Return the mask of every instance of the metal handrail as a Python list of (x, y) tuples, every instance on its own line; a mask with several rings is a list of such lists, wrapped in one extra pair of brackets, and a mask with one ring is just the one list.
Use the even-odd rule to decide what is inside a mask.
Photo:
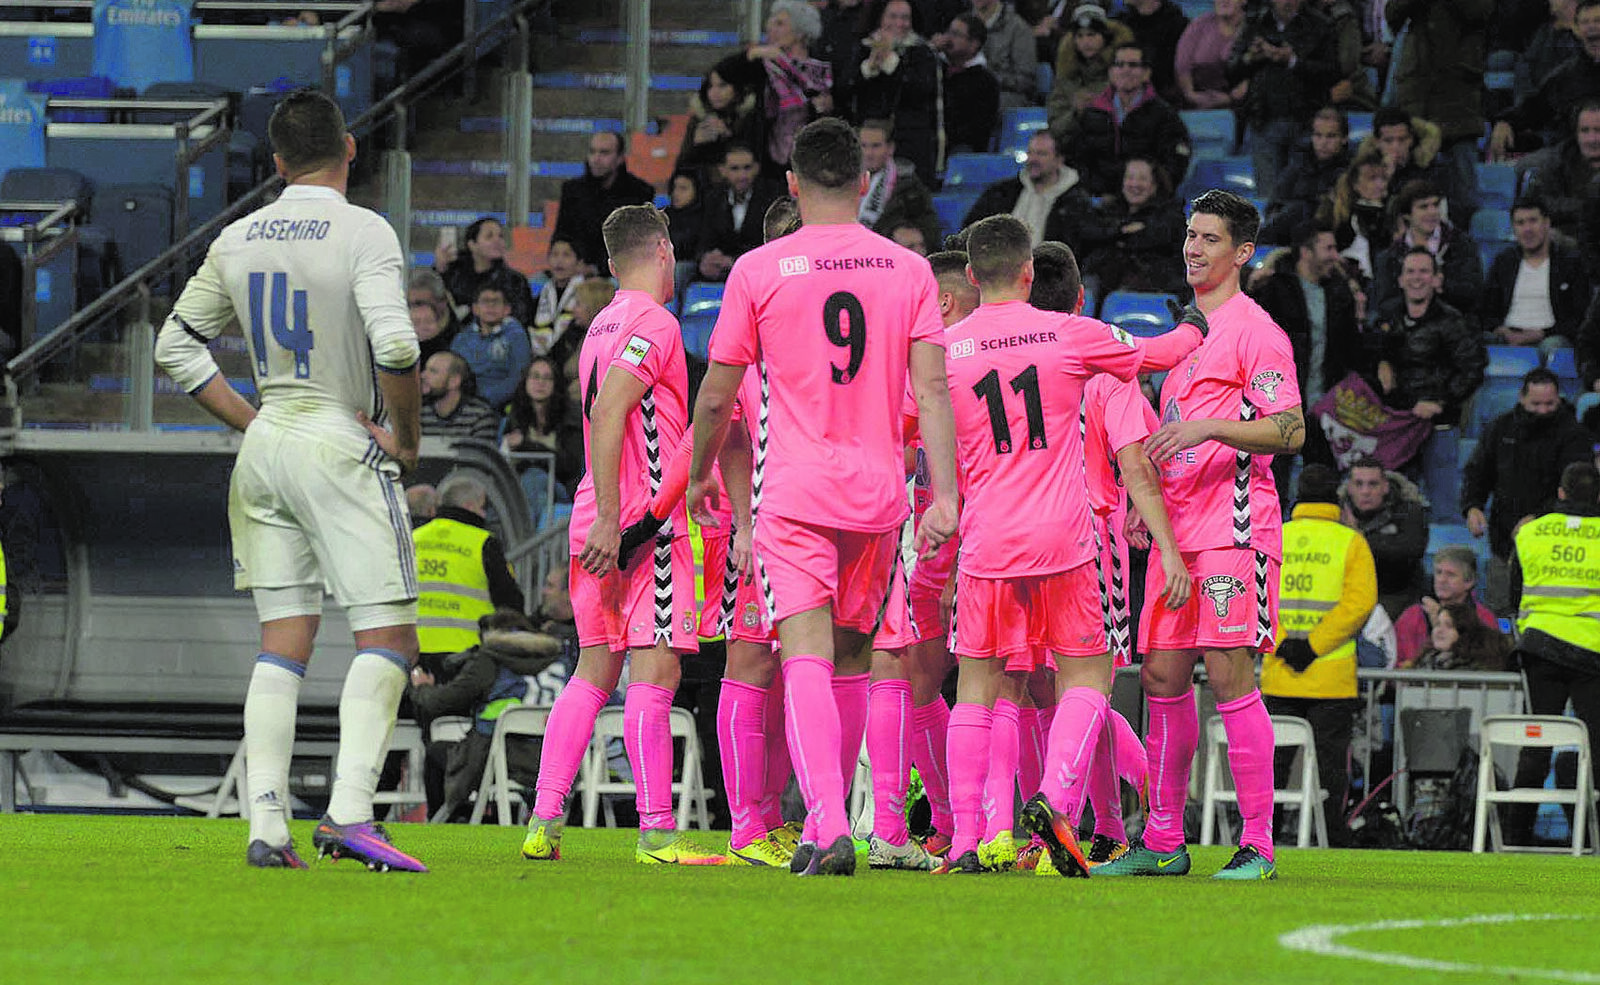
[[(37, 373), (42, 366), (101, 323), (139, 300), (139, 287), (162, 278), (186, 263), (198, 246), (206, 245), (228, 224), (256, 208), (282, 187), (282, 179), (274, 174), (216, 215), (104, 293), (8, 361), (5, 368), (14, 380), (25, 380)], [(550, 0), (518, 0), (514, 6), (445, 53), (399, 88), (385, 96), (348, 126), (360, 137), (416, 95), (445, 76), (467, 52), (474, 51), (478, 43), (537, 8), (546, 5)]]

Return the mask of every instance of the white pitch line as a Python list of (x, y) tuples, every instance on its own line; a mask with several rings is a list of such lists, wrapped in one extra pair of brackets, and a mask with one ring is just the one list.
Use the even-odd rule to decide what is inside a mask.
[(1352, 925), (1314, 925), (1286, 933), (1279, 937), (1279, 943), (1287, 949), (1366, 961), (1390, 966), (1432, 971), (1503, 975), (1593, 985), (1600, 985), (1600, 974), (1577, 971), (1485, 965), (1434, 960), (1407, 954), (1364, 950), (1338, 943), (1342, 936), (1362, 932), (1407, 930), (1563, 920), (1594, 920), (1594, 916), (1586, 914), (1516, 914), (1512, 913), (1429, 920), (1394, 920)]

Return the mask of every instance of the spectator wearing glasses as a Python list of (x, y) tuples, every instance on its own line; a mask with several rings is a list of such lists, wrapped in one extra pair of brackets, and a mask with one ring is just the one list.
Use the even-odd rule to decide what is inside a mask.
[(1125, 162), (1133, 156), (1144, 156), (1159, 164), (1168, 175), (1183, 175), (1187, 170), (1190, 153), (1188, 132), (1177, 112), (1159, 96), (1151, 81), (1151, 71), (1146, 51), (1137, 41), (1118, 45), (1113, 54), (1110, 83), (1088, 106), (1055, 128), (1058, 146), (1069, 149), (1069, 159), (1083, 176), (1086, 189), (1093, 195), (1113, 194), (1120, 190)]

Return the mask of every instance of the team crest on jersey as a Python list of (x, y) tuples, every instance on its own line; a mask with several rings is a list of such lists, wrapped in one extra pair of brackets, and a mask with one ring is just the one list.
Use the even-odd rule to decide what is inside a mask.
[(975, 339), (967, 338), (955, 340), (948, 348), (948, 358), (961, 358), (973, 355), (976, 350)]
[(1276, 403), (1278, 388), (1284, 381), (1283, 374), (1275, 370), (1268, 370), (1257, 374), (1251, 381), (1251, 387), (1260, 391), (1265, 394), (1269, 402)]
[(696, 624), (694, 610), (685, 610), (682, 621), (682, 629), (685, 634), (694, 632)]
[(1231, 599), (1244, 595), (1244, 585), (1239, 579), (1228, 575), (1214, 575), (1202, 580), (1199, 593), (1211, 601), (1216, 616), (1220, 618), (1227, 616)]
[(1138, 344), (1132, 335), (1122, 328), (1114, 326), (1108, 326), (1111, 336), (1115, 339), (1129, 348), (1137, 348)]
[(810, 270), (809, 259), (804, 255), (780, 258), (778, 264), (780, 276), (784, 277), (809, 274)]
[(1168, 400), (1163, 410), (1160, 420), (1162, 424), (1181, 422), (1181, 416), (1176, 399), (1173, 398)]
[(651, 343), (642, 337), (636, 335), (631, 337), (622, 350), (621, 357), (624, 361), (636, 366), (640, 366), (651, 350)]
[(741, 622), (744, 628), (749, 629), (754, 629), (760, 624), (760, 616), (758, 606), (753, 602), (747, 602), (743, 610), (741, 618)]

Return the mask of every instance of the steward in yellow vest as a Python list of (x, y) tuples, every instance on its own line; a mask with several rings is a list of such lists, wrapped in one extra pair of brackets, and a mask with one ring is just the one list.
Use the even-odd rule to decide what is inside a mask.
[[(1511, 577), (1511, 598), (1518, 599), (1519, 656), (1526, 681), (1530, 714), (1561, 715), (1570, 699), (1577, 717), (1586, 724), (1593, 744), (1600, 735), (1600, 478), (1593, 465), (1585, 462), (1568, 465), (1561, 474), (1556, 510), (1522, 523), (1515, 533)], [(1550, 770), (1550, 750), (1525, 749), (1519, 758), (1514, 786), (1540, 786)], [(1517, 805), (1509, 812), (1506, 839), (1509, 844), (1532, 844), (1533, 806)]]
[(448, 654), (465, 650), (479, 643), (478, 620), (500, 607), (523, 612), (525, 601), (497, 539), (485, 528), (487, 493), (476, 480), (459, 476), (445, 481), (440, 490), (440, 505), (436, 517), (413, 531), (419, 586), (418, 609), (418, 633), (420, 649), (423, 654)]
[[(1269, 713), (1305, 718), (1311, 725), (1321, 783), (1329, 794), (1324, 806), (1330, 844), (1338, 846), (1350, 843), (1343, 807), (1348, 780), (1346, 763), (1358, 702), (1355, 640), (1378, 602), (1374, 561), (1362, 533), (1340, 523), (1337, 473), (1324, 464), (1309, 464), (1302, 470), (1297, 489), (1297, 504), (1283, 530), (1283, 553), (1278, 604), (1278, 646), (1263, 658), (1260, 687)], [(1284, 786), (1293, 751), (1275, 756), (1276, 783)]]

